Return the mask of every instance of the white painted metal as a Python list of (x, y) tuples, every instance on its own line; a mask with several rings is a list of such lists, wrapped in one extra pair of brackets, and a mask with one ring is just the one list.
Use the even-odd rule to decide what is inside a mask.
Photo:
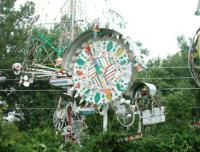
[(107, 111), (108, 111), (109, 104), (105, 105), (104, 104), (103, 111), (103, 131), (106, 132), (107, 131), (108, 119), (108, 115)]
[(164, 114), (165, 110), (165, 107), (154, 107), (156, 108), (152, 108), (152, 110), (148, 110), (150, 109), (142, 111), (142, 115), (143, 125), (148, 125), (155, 124), (163, 122), (165, 122), (165, 112)]

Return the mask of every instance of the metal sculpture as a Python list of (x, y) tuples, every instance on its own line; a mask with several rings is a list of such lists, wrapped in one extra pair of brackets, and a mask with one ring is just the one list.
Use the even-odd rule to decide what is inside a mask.
[[(63, 88), (65, 93), (60, 97), (57, 108), (53, 116), (53, 121), (54, 127), (58, 130), (62, 130), (65, 140), (72, 139), (75, 143), (80, 143), (81, 136), (87, 127), (84, 121), (86, 115), (97, 113), (103, 116), (103, 131), (107, 131), (108, 117), (107, 110), (112, 107), (115, 111), (117, 119), (121, 125), (128, 128), (134, 123), (135, 115), (139, 115), (138, 129), (139, 137), (141, 137), (141, 120), (145, 118), (142, 113), (149, 109), (153, 111), (153, 106), (156, 89), (154, 85), (145, 83), (142, 83), (135, 88), (134, 81), (134, 74), (142, 70), (140, 61), (135, 53), (130, 40), (124, 35), (109, 27), (109, 25), (113, 27), (114, 23), (110, 24), (105, 23), (102, 29), (100, 26), (101, 24), (98, 18), (92, 26), (82, 33), (78, 33), (75, 27), (76, 1), (70, 0), (70, 22), (69, 26), (65, 21), (55, 25), (50, 28), (42, 28), (42, 26), (36, 28), (32, 28), (30, 33), (28, 49), (26, 59), (22, 65), (18, 63), (14, 64), (13, 68), (16, 75), (21, 74), (20, 83), (27, 87), (33, 82), (34, 78), (48, 78), (51, 85), (58, 87)], [(117, 26), (124, 27), (124, 22), (117, 21)], [(127, 100), (123, 97), (127, 92), (131, 99), (132, 100)], [(164, 114), (164, 109), (157, 113), (163, 116)], [(123, 18), (117, 14), (117, 19), (121, 20)], [(139, 106), (143, 101), (144, 107)], [(116, 14), (115, 10), (109, 12)], [(156, 122), (164, 122), (164, 119), (161, 121)], [(114, 16), (111, 15), (113, 21)], [(144, 85), (147, 90), (145, 91)]]

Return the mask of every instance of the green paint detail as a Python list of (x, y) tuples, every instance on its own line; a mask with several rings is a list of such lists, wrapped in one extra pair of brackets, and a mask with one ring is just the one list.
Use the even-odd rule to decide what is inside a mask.
[(100, 94), (98, 93), (97, 92), (94, 98), (96, 104), (97, 103), (100, 101)]
[(102, 73), (101, 68), (102, 67), (98, 66), (100, 65), (95, 63), (95, 71), (97, 74), (98, 75)]
[(137, 60), (134, 60), (133, 63), (136, 64), (138, 63)]
[(80, 58), (79, 57), (76, 61), (78, 65), (84, 65), (86, 63)]
[(124, 60), (120, 62), (120, 65), (123, 65), (127, 63), (127, 62), (128, 61)]
[(90, 91), (90, 89), (89, 89), (85, 91), (84, 94), (84, 95), (88, 95)]
[(113, 47), (113, 45), (112, 41), (108, 41), (110, 42), (107, 44), (107, 51), (110, 52)]
[(109, 57), (109, 60), (111, 64), (114, 64), (114, 62), (113, 58)]
[(124, 90), (120, 84), (118, 83), (117, 82), (116, 86), (119, 91), (123, 92)]
[(96, 112), (96, 110), (84, 111), (80, 110), (80, 115), (89, 115), (97, 113)]

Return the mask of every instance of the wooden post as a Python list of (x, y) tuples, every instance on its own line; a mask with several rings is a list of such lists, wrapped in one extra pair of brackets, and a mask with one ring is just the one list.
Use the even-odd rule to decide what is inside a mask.
[(139, 112), (138, 111), (139, 115), (138, 126), (138, 133), (139, 133), (143, 132), (141, 130), (141, 124), (142, 126), (141, 121), (142, 117), (141, 119), (141, 114), (140, 110), (138, 110)]

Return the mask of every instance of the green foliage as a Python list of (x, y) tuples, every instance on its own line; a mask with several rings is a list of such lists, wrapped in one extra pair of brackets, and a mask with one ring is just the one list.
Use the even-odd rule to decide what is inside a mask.
[(108, 152), (115, 152), (115, 151), (119, 152), (123, 152), (125, 151), (130, 152), (134, 151), (139, 152), (150, 152), (155, 151), (153, 152), (170, 151), (189, 151), (199, 151), (200, 149), (200, 145), (199, 147), (200, 140), (199, 136), (195, 136), (195, 134), (189, 134), (185, 133), (181, 134), (177, 133), (173, 134), (169, 134), (164, 136), (150, 136), (137, 140), (128, 142), (119, 142), (118, 139), (126, 136), (121, 135), (118, 133), (114, 132), (110, 133), (109, 132), (104, 134), (100, 134), (88, 142), (81, 150), (82, 151), (87, 151)]
[(29, 25), (30, 27), (30, 22), (32, 18), (31, 15), (32, 15), (34, 10), (34, 6), (32, 2), (28, 2), (18, 10), (14, 9), (14, 5), (16, 0), (2, 0), (1, 2), (0, 9), (0, 13), (1, 17), (0, 18), (0, 36), (1, 34), (0, 41), (0, 55), (1, 53), (0, 60), (0, 67), (3, 68), (10, 68), (13, 63), (16, 62), (22, 61), (23, 57), (23, 53), (22, 51), (20, 56), (19, 54), (21, 49), (25, 47), (25, 43), (27, 39), (28, 29)]

